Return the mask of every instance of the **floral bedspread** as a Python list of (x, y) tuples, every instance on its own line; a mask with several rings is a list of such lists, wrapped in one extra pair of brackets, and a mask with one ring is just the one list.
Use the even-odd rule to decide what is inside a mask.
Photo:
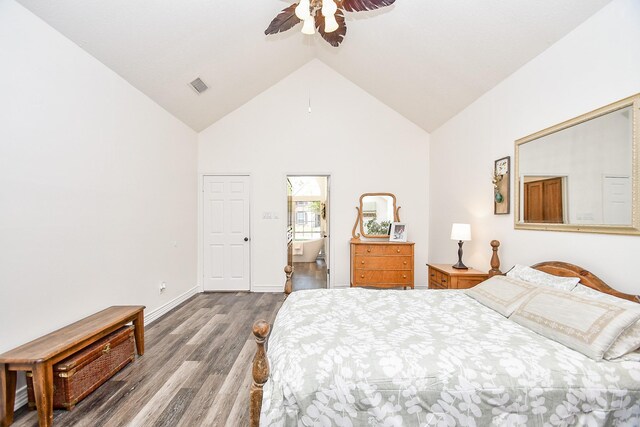
[(301, 291), (291, 294), (277, 315), (268, 344), (271, 374), (265, 386), (260, 426), (455, 426), (524, 425), (530, 426), (603, 425), (640, 426), (640, 361), (595, 361), (560, 344), (543, 337), (509, 320), (458, 291), (420, 290), (402, 291), (350, 289)]

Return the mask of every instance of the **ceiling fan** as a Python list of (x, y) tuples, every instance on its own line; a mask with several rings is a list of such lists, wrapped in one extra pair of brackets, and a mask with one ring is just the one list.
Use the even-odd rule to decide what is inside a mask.
[(322, 38), (334, 47), (338, 47), (345, 37), (347, 29), (344, 15), (344, 11), (355, 12), (373, 10), (394, 4), (395, 0), (301, 0), (295, 3), (281, 11), (272, 21), (265, 31), (266, 35), (287, 31), (303, 21), (301, 33), (311, 35), (318, 31)]

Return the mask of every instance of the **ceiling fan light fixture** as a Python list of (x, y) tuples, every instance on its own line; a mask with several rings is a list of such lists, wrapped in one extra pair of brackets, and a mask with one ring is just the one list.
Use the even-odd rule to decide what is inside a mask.
[(335, 15), (330, 15), (326, 17), (325, 18), (325, 25), (324, 29), (325, 33), (330, 33), (336, 31), (339, 27), (339, 25), (335, 17)]
[(287, 31), (297, 26), (303, 20), (302, 33), (308, 35), (318, 32), (323, 39), (333, 47), (337, 47), (341, 44), (347, 33), (347, 26), (344, 12), (359, 12), (375, 10), (392, 5), (397, 0), (293, 0), (295, 1), (275, 16), (265, 31), (265, 35), (275, 34)]
[(310, 16), (304, 20), (304, 23), (301, 31), (302, 33), (307, 35), (311, 35), (315, 34), (315, 22), (313, 17), (311, 16)]
[(310, 0), (301, 0), (297, 7), (295, 9), (295, 13), (298, 18), (302, 20), (305, 20), (311, 16), (310, 9)]
[(322, 6), (321, 11), (322, 15), (326, 17), (326, 18), (333, 17), (337, 10), (337, 6), (334, 0), (323, 0), (322, 2)]

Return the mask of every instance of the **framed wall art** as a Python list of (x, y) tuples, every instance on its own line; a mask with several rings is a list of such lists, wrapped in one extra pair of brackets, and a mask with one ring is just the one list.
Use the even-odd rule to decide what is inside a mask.
[(492, 179), (494, 191), (493, 198), (494, 196), (494, 214), (497, 215), (510, 213), (510, 157), (509, 156), (499, 159), (494, 162), (494, 167)]

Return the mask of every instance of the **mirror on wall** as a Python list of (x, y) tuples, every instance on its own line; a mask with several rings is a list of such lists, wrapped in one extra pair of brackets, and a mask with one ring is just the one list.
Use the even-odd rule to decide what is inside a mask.
[(529, 229), (627, 234), (640, 234), (638, 187), (638, 119), (640, 104), (640, 95), (636, 95), (516, 141), (515, 151), (516, 167), (515, 188), (516, 202), (515, 229)]
[[(391, 223), (399, 221), (398, 212), (399, 207), (396, 206), (396, 199), (394, 194), (390, 193), (366, 193), (361, 195), (358, 210), (358, 216), (352, 233), (354, 238), (359, 238), (361, 234), (365, 238), (385, 238), (389, 237), (389, 231)], [(360, 234), (355, 233), (359, 222), (360, 226)]]

